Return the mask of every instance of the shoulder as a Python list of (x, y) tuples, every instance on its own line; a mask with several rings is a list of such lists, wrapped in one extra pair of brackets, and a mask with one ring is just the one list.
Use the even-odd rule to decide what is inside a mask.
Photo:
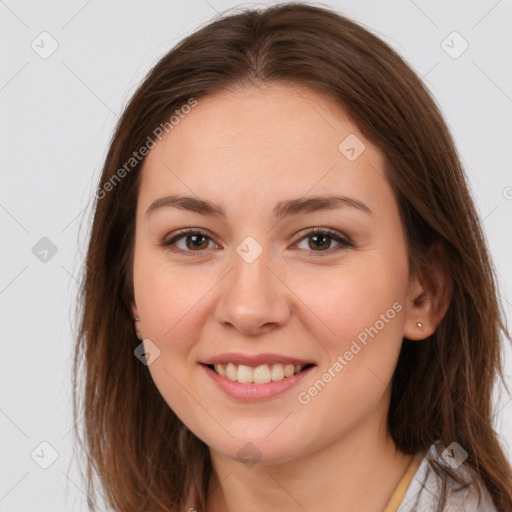
[[(438, 442), (432, 445), (418, 467), (397, 512), (457, 512), (461, 511), (482, 512), (499, 512), (494, 506), (490, 495), (483, 485), (475, 480), (471, 480), (471, 475), (462, 462), (448, 460), (449, 454), (458, 456), (452, 452), (443, 452), (443, 446)], [(448, 466), (460, 473), (467, 485), (461, 485), (446, 473), (443, 473), (442, 468)], [(436, 471), (432, 462), (436, 462), (441, 466), (440, 470)], [(446, 500), (443, 507), (441, 497), (446, 491)]]

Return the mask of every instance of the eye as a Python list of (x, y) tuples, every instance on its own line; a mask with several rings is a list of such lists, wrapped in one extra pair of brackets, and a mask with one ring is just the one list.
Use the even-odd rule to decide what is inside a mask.
[[(330, 253), (349, 248), (355, 248), (354, 244), (346, 237), (337, 231), (329, 228), (313, 228), (300, 233), (302, 236), (298, 242), (307, 242), (307, 248), (302, 247), (301, 249), (309, 250), (309, 252), (315, 252)], [(330, 251), (333, 239), (339, 246)]]
[[(331, 253), (348, 248), (355, 248), (354, 244), (346, 237), (337, 231), (330, 228), (311, 228), (300, 233), (301, 237), (295, 245), (300, 243), (307, 242), (307, 248), (298, 247), (309, 252)], [(211, 241), (218, 247), (211, 237), (201, 230), (189, 228), (180, 231), (172, 237), (161, 242), (161, 246), (177, 253), (198, 256), (208, 249)], [(332, 250), (331, 249), (333, 239), (339, 245)], [(311, 239), (311, 243), (307, 241)]]
[[(191, 254), (192, 253), (198, 253), (198, 256), (203, 251), (209, 248), (209, 243), (214, 241), (205, 233), (196, 229), (186, 229), (181, 231), (173, 237), (167, 240), (165, 240), (160, 244), (164, 247), (174, 252)], [(177, 245), (181, 242), (181, 246)]]

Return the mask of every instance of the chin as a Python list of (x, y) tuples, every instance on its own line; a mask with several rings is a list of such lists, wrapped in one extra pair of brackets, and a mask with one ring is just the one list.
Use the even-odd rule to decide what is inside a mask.
[(301, 451), (296, 442), (288, 437), (287, 439), (277, 437), (273, 439), (258, 437), (252, 437), (247, 435), (232, 438), (227, 442), (206, 442), (210, 449), (224, 457), (227, 457), (235, 461), (242, 463), (248, 467), (252, 467), (256, 465), (276, 465), (288, 462), (295, 459), (300, 455)]

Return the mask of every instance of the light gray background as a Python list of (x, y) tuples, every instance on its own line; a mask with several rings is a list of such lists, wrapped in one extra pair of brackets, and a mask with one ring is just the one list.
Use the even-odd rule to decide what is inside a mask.
[[(72, 327), (77, 281), (85, 251), (93, 194), (112, 131), (125, 104), (149, 68), (178, 41), (209, 20), (216, 13), (237, 5), (267, 5), (273, 2), (245, 4), (219, 0), (163, 1), (60, 1), (48, 2), (0, 0), (1, 66), (0, 70), (1, 168), (0, 207), (1, 238), (0, 305), (2, 336), (0, 419), (0, 512), (86, 510), (83, 484), (72, 461), (73, 437), (70, 374), (73, 339)], [(512, 252), (510, 229), (512, 214), (511, 132), (512, 116), (512, 69), (510, 64), (512, 3), (506, 0), (452, 1), (399, 0), (385, 1), (326, 1), (322, 3), (364, 24), (400, 52), (423, 79), (436, 98), (453, 133), (468, 174), (496, 266), (509, 325), (511, 312)], [(505, 450), (512, 459), (512, 401), (505, 391), (497, 400), (497, 430), (502, 436)], [(456, 30), (470, 45), (456, 60), (447, 54), (441, 43)], [(42, 237), (49, 237), (58, 252), (42, 262), (31, 250)], [(58, 42), (58, 49), (45, 60), (31, 48), (31, 44), (50, 49), (50, 39), (40, 40), (45, 30)], [(512, 353), (507, 344), (505, 369), (509, 383), (512, 372)], [(51, 449), (42, 443), (46, 441), (59, 455), (47, 470), (35, 463), (51, 463)], [(452, 53), (461, 49), (462, 40), (451, 37), (447, 41)]]

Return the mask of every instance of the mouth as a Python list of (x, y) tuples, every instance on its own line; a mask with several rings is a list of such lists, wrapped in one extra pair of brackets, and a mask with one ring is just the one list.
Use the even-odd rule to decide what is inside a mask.
[(229, 361), (228, 363), (202, 364), (220, 376), (230, 381), (245, 384), (267, 384), (273, 382), (283, 381), (304, 372), (315, 365), (311, 363), (304, 364), (284, 363), (261, 364), (256, 366), (251, 366), (243, 364), (237, 364)]

